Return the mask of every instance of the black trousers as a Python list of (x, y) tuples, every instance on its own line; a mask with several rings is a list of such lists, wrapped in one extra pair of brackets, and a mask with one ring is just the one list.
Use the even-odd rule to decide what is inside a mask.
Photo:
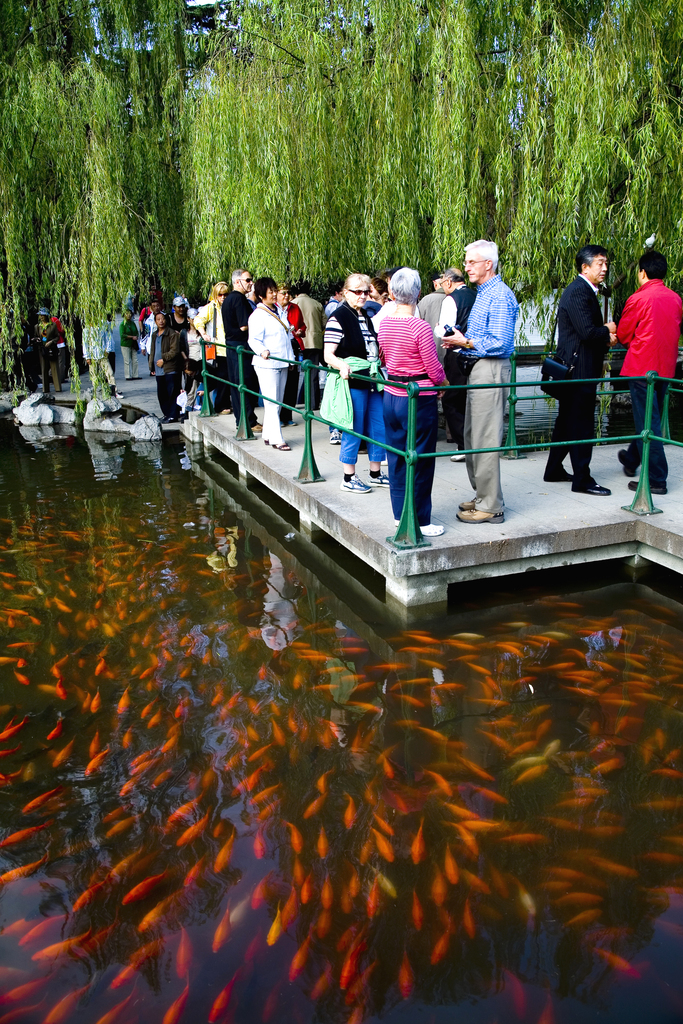
[(170, 417), (175, 420), (179, 418), (180, 410), (176, 400), (180, 392), (181, 378), (181, 374), (178, 372), (161, 375), (158, 370), (155, 377), (156, 383), (158, 400), (164, 418)]
[[(226, 357), (217, 356), (216, 363), (216, 374), (224, 379), (227, 383), (216, 393), (215, 412), (220, 412), (231, 406), (235, 417), (236, 425), (239, 426), (240, 413), (239, 370), (239, 355), (235, 348), (226, 346)], [(258, 394), (259, 390), (258, 380), (251, 364), (251, 356), (243, 356), (244, 385)], [(254, 395), (245, 392), (245, 399), (248, 422), (252, 427), (258, 422), (254, 409), (257, 399)]]
[[(321, 391), (320, 386), (320, 371), (311, 371), (311, 387), (312, 409), (319, 410), (320, 406)], [(324, 366), (323, 349), (308, 348), (303, 351), (303, 361), (308, 360), (319, 366)], [(304, 401), (305, 378), (302, 374), (301, 383), (301, 388), (299, 398), (300, 402)]]
[[(651, 486), (662, 487), (667, 486), (668, 466), (663, 444), (659, 441), (651, 441), (649, 459), (649, 480)], [(645, 381), (630, 381), (629, 386), (631, 397), (635, 431), (641, 433), (645, 425), (645, 415), (647, 396), (647, 385)], [(661, 436), (661, 418), (663, 411), (665, 398), (669, 384), (665, 381), (657, 380), (654, 385), (654, 391), (651, 428), (654, 436)], [(640, 465), (642, 458), (642, 438), (637, 441), (631, 441), (628, 447), (626, 459), (628, 468), (635, 473)]]
[[(464, 449), (464, 426), (467, 395), (467, 391), (463, 390), (454, 392), (445, 392), (442, 401), (442, 407), (451, 437), (457, 443), (458, 449)], [(450, 385), (467, 385), (468, 377), (461, 372), (457, 361), (457, 354), (451, 350), (446, 350), (444, 362), (444, 370)]]
[[(577, 384), (566, 385), (567, 396), (558, 399), (558, 413), (551, 440), (555, 442), (571, 442), (595, 436), (595, 409), (597, 384)], [(590, 472), (590, 463), (593, 446), (588, 444), (575, 445), (569, 444), (550, 449), (544, 476), (547, 480), (561, 473), (563, 460), (568, 453), (571, 458), (573, 474), (572, 491), (580, 491), (596, 484)]]
[[(299, 377), (299, 367), (290, 365), (288, 369), (283, 399), (284, 404), (294, 407), (297, 403), (297, 397)], [(281, 423), (286, 424), (290, 422), (293, 415), (288, 408), (280, 408), (280, 419)]]

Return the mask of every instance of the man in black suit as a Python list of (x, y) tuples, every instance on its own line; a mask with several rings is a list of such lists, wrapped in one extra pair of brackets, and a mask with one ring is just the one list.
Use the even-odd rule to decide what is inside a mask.
[[(562, 386), (558, 412), (552, 436), (552, 442), (571, 442), (593, 437), (595, 432), (595, 410), (597, 383), (579, 383), (581, 378), (602, 378), (604, 356), (616, 332), (616, 323), (604, 324), (598, 299), (598, 288), (607, 274), (608, 260), (606, 249), (596, 245), (585, 245), (576, 256), (577, 278), (563, 291), (558, 308), (558, 336), (557, 355), (568, 365), (576, 367), (572, 375), (577, 382)], [(591, 444), (569, 444), (550, 449), (543, 480), (549, 482), (572, 481), (572, 491), (601, 496), (610, 495), (610, 490), (597, 484), (590, 473)], [(573, 476), (567, 473), (562, 464), (568, 452), (571, 457)]]

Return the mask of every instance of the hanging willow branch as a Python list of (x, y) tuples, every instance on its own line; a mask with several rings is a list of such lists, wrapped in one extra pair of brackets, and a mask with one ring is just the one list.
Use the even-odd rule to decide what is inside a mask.
[(135, 288), (145, 297), (152, 278), (198, 295), (238, 264), (279, 276), (337, 278), (347, 271), (410, 263), (424, 270), (461, 260), (464, 243), (485, 235), (499, 242), (506, 277), (521, 297), (538, 300), (571, 278), (574, 253), (588, 239), (608, 246), (618, 275), (630, 266), (652, 231), (669, 258), (674, 286), (683, 272), (682, 72), (683, 10), (680, 4), (654, 6), (642, 0), (619, 0), (607, 7), (597, 0), (470, 0), (449, 4), (410, 0), (272, 0), (267, 4), (243, 0), (199, 12), (178, 0), (50, 0), (39, 9), (19, 0), (0, 0), (0, 316), (3, 346), (30, 307), (48, 303), (65, 316), (96, 325)]

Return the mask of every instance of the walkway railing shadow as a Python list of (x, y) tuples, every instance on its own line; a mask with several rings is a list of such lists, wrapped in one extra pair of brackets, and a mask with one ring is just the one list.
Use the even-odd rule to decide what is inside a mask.
[[(645, 381), (647, 386), (644, 428), (641, 433), (606, 438), (598, 436), (570, 443), (575, 444), (620, 444), (642, 439), (642, 456), (638, 486), (631, 504), (622, 506), (623, 510), (638, 515), (653, 515), (663, 511), (654, 506), (649, 481), (650, 446), (654, 440), (683, 449), (683, 442), (671, 440), (669, 426), (669, 393), (683, 393), (680, 380), (660, 377), (653, 371), (642, 377), (611, 377), (576, 379), (552, 382), (555, 387), (570, 387), (579, 383), (594, 383), (601, 386), (597, 396), (628, 392), (606, 389), (606, 385), (624, 385), (636, 380)], [(246, 395), (250, 394), (304, 417), (304, 448), (299, 472), (295, 478), (300, 483), (315, 483), (324, 480), (317, 467), (312, 438), (313, 421), (338, 429), (342, 426), (319, 416), (313, 408), (313, 373), (339, 373), (334, 368), (322, 366), (306, 358), (302, 362), (270, 356), (274, 362), (297, 366), (304, 375), (304, 410), (263, 395), (245, 386), (245, 360), (254, 357), (251, 348), (239, 347), (239, 382), (236, 386), (240, 395), (240, 415), (236, 439), (247, 441), (255, 438), (247, 417)], [(415, 382), (399, 383), (392, 380), (391, 385), (405, 390), (409, 401), (407, 427), (406, 450), (400, 450), (356, 431), (343, 428), (344, 432), (367, 442), (372, 442), (404, 459), (406, 463), (406, 480), (404, 504), (397, 531), (386, 540), (400, 550), (430, 546), (430, 542), (422, 535), (417, 519), (414, 494), (415, 469), (419, 459), (450, 458), (450, 452), (416, 452), (417, 402), (421, 389)], [(466, 449), (458, 454), (469, 455), (498, 452), (503, 459), (526, 459), (526, 452), (566, 446), (567, 442), (538, 442), (519, 444), (516, 436), (515, 413), (518, 401), (538, 399), (538, 395), (519, 396), (518, 389), (539, 387), (541, 379), (521, 382), (517, 380), (515, 354), (511, 359), (511, 378), (509, 383), (497, 384), (439, 386), (439, 391), (467, 391), (503, 388), (507, 390), (509, 419), (505, 443), (496, 447)], [(666, 381), (668, 385), (661, 422), (662, 436), (654, 435), (651, 429), (656, 381)], [(210, 373), (202, 344), (202, 368), (204, 392), (200, 416), (213, 416), (208, 381), (226, 384), (225, 379)], [(352, 378), (361, 376), (352, 372)]]

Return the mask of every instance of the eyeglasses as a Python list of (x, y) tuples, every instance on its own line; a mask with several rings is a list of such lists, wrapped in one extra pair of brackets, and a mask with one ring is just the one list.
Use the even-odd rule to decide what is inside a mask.
[(464, 264), (464, 266), (471, 266), (475, 265), (479, 263), (483, 263), (490, 262), (487, 260), (471, 260), (465, 259)]
[(367, 297), (371, 294), (369, 289), (363, 289), (359, 290), (353, 289), (349, 289), (347, 290), (356, 295), (363, 295)]

